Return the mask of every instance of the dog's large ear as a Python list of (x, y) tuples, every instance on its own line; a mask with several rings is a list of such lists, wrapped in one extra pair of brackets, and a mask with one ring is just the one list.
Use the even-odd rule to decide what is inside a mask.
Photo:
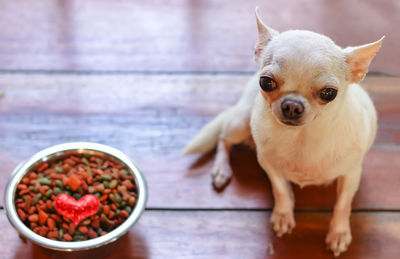
[(257, 6), (255, 10), (258, 32), (258, 37), (254, 52), (255, 56), (255, 60), (258, 64), (259, 62), (261, 53), (270, 40), (275, 36), (279, 34), (278, 32), (270, 28), (263, 23), (259, 16), (259, 9)]
[(384, 35), (381, 39), (375, 42), (356, 47), (349, 47), (344, 49), (346, 57), (346, 62), (349, 66), (350, 73), (349, 78), (351, 82), (356, 83), (360, 82), (365, 76), (368, 71), (368, 68), (372, 60), (380, 48), (384, 37)]

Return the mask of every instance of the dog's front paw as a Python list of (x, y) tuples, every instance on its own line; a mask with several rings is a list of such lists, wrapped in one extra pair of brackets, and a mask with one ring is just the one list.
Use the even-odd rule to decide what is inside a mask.
[(213, 186), (217, 189), (221, 189), (225, 187), (229, 182), (232, 176), (232, 170), (228, 162), (224, 162), (216, 161), (212, 169), (211, 170), (211, 174)]
[(275, 231), (278, 237), (280, 237), (287, 233), (290, 234), (295, 226), (295, 222), (294, 218), (293, 211), (291, 210), (284, 212), (278, 212), (275, 208), (271, 216), (270, 221), (272, 225), (273, 230)]
[(352, 238), (349, 226), (345, 228), (339, 229), (330, 229), (327, 236), (326, 241), (326, 242), (328, 249), (332, 251), (335, 257), (339, 256), (342, 253), (346, 251), (351, 242)]

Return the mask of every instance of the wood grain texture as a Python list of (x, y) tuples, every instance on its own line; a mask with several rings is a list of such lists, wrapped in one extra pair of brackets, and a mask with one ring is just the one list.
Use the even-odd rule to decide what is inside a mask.
[[(28, 241), (24, 243), (18, 236), (16, 232), (7, 221), (4, 211), (0, 211), (0, 226), (3, 232), (0, 236), (1, 257), (5, 259), (10, 258), (89, 258), (162, 258), (296, 258), (333, 258), (326, 250), (324, 242), (330, 219), (330, 213), (299, 213), (295, 215), (297, 223), (293, 233), (280, 239), (274, 236), (270, 229), (268, 221), (269, 212), (228, 211), (147, 211), (134, 227), (123, 237), (114, 244), (99, 249), (91, 250), (86, 252), (64, 253), (48, 250), (35, 245)], [(397, 258), (400, 251), (399, 243), (400, 239), (399, 213), (372, 213), (353, 213), (351, 220), (353, 241), (348, 251), (342, 254), (340, 258), (359, 258), (368, 259), (383, 258), (388, 259)], [(267, 251), (269, 245), (273, 247), (274, 253), (269, 256)]]
[(26, 70), (149, 71), (253, 71), (257, 68), (253, 61), (252, 53), (256, 38), (254, 11), (255, 6), (260, 6), (262, 17), (266, 24), (280, 31), (291, 29), (307, 29), (328, 35), (341, 46), (353, 46), (372, 42), (386, 35), (382, 49), (373, 62), (370, 70), (400, 75), (400, 53), (398, 49), (400, 34), (397, 26), (400, 22), (400, 3), (396, 0), (367, 0), (363, 1), (353, 0), (321, 1), (317, 0), (281, 1), (199, 0), (195, 1), (175, 0), (164, 0), (136, 1), (124, 0), (54, 1), (50, 0), (34, 1), (26, 0), (16, 1), (0, 0), (0, 22), (3, 26), (0, 32), (0, 69), (17, 70)]
[[(56, 144), (73, 141), (88, 141), (104, 143), (116, 147), (130, 156), (144, 172), (149, 184), (150, 193), (148, 206), (152, 208), (271, 208), (272, 200), (268, 179), (257, 163), (254, 152), (243, 146), (233, 147), (231, 163), (234, 173), (231, 184), (222, 192), (214, 192), (209, 174), (213, 161), (213, 153), (202, 156), (181, 157), (182, 148), (199, 130), (209, 120), (221, 111), (234, 103), (240, 94), (249, 75), (132, 75), (14, 74), (1, 74), (0, 79), (0, 91), (6, 94), (0, 102), (0, 173), (0, 188), (4, 189), (8, 176), (16, 165), (42, 149)], [(367, 77), (365, 84), (375, 100), (379, 113), (379, 131), (375, 145), (365, 160), (362, 182), (354, 203), (354, 209), (400, 209), (400, 191), (397, 184), (400, 180), (400, 104), (397, 100), (400, 96), (400, 79), (387, 77)], [(335, 198), (334, 185), (326, 187), (295, 188), (297, 209), (331, 209)]]

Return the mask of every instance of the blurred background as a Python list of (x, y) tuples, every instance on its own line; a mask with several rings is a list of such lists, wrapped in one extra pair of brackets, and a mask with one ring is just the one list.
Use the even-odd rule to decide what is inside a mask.
[(121, 0), (108, 0), (62, 1), (48, 0), (34, 1), (28, 0), (14, 1), (0, 0), (0, 23), (3, 27), (0, 31), (0, 70), (123, 71), (206, 72), (250, 72), (257, 69), (251, 57), (256, 36), (254, 9), (258, 4), (262, 18), (267, 25), (280, 31), (291, 29), (306, 29), (325, 34), (341, 46), (356, 45), (372, 42), (386, 35), (383, 47), (372, 64), (370, 71), (400, 76), (400, 53), (399, 49), (400, 35), (400, 0), (300, 0), (262, 1), (218, 0), (151, 0), (143, 1)]

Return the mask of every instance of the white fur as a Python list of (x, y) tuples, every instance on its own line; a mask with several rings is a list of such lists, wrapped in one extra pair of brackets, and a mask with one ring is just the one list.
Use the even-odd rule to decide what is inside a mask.
[[(271, 219), (272, 226), (278, 236), (291, 232), (295, 225), (293, 210), (294, 200), (290, 182), (303, 186), (314, 184), (328, 184), (337, 178), (337, 199), (326, 242), (336, 257), (346, 250), (351, 241), (350, 221), (351, 203), (354, 195), (358, 188), (361, 175), (363, 157), (371, 146), (375, 137), (377, 124), (376, 111), (369, 96), (358, 83), (367, 73), (369, 64), (381, 45), (382, 40), (362, 46), (343, 49), (325, 36), (307, 31), (288, 31), (280, 34), (264, 25), (260, 19), (256, 10), (257, 22), (259, 34), (255, 50), (255, 59), (261, 68), (251, 79), (238, 103), (221, 114), (202, 129), (199, 134), (185, 149), (185, 153), (207, 152), (218, 144), (216, 159), (212, 172), (214, 187), (221, 188), (227, 184), (231, 175), (229, 164), (229, 149), (232, 144), (243, 142), (252, 138), (256, 147), (258, 161), (269, 176), (275, 201)], [(301, 126), (289, 126), (282, 121), (281, 103), (284, 98), (296, 94), (304, 103), (305, 108)], [(265, 92), (259, 89), (259, 76), (272, 76), (280, 83), (277, 92)], [(324, 103), (317, 95), (318, 91), (327, 86), (332, 86), (338, 89), (337, 97), (332, 102)]]

